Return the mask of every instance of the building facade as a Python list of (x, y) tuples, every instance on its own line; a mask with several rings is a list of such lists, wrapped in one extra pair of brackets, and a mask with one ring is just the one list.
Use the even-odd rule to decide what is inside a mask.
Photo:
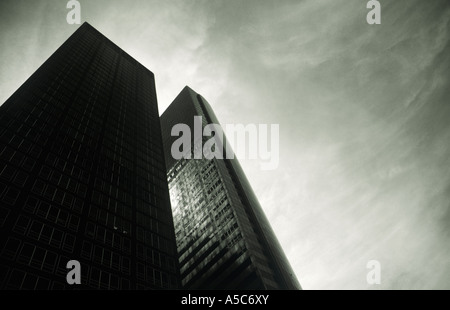
[[(186, 124), (195, 133), (194, 116), (202, 116), (202, 128), (208, 124), (219, 124), (213, 111), (205, 99), (187, 86), (161, 116), (161, 122), (171, 200), (179, 259), (182, 286), (186, 289), (275, 289), (291, 290), (302, 289), (254, 193), (243, 172), (237, 159), (174, 159), (171, 153), (172, 145), (180, 136), (172, 136), (172, 128), (177, 124)], [(197, 141), (192, 133), (191, 138), (192, 148), (185, 151), (193, 158), (196, 151), (209, 137)], [(225, 139), (222, 146), (227, 144)]]
[(69, 260), (79, 260), (81, 267), (81, 288), (120, 289), (159, 289), (178, 288), (180, 284), (174, 231), (162, 144), (160, 122), (153, 74), (86, 22), (0, 107), (0, 289), (62, 289), (70, 287), (65, 280), (68, 272), (66, 265)]

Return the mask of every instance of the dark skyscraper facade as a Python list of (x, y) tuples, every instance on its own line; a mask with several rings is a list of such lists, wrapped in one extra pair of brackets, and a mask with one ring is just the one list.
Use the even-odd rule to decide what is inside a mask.
[[(208, 124), (219, 124), (210, 106), (204, 98), (186, 86), (161, 117), (161, 122), (173, 216), (174, 220), (182, 283), (185, 289), (301, 289), (300, 285), (259, 204), (243, 172), (237, 159), (184, 159), (176, 160), (172, 157), (171, 150), (172, 144), (180, 137), (171, 135), (172, 127), (177, 124), (187, 124), (194, 133), (194, 116), (202, 116), (202, 127)], [(192, 145), (196, 145), (198, 141), (192, 136)], [(202, 138), (203, 142), (211, 138)]]
[(154, 75), (86, 22), (0, 107), (0, 289), (60, 289), (69, 287), (66, 281), (68, 260), (79, 260), (81, 267), (81, 288), (120, 289), (153, 289), (178, 288), (180, 284), (173, 224), (162, 144), (160, 122), (157, 105)]

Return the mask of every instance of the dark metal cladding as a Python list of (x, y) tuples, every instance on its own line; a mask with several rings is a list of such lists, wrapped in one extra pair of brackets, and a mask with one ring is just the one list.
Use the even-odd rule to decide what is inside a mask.
[[(55, 289), (70, 288), (131, 289), (158, 289), (179, 288), (180, 284), (172, 215), (170, 205), (154, 79), (153, 74), (87, 23), (84, 23), (0, 108), (0, 289)], [(81, 285), (69, 286), (66, 281), (68, 270), (65, 266), (69, 260), (78, 260), (81, 265)]]

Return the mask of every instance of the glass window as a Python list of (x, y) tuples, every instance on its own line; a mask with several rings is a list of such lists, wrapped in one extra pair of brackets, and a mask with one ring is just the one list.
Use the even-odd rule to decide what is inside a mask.
[(51, 185), (47, 185), (47, 187), (44, 194), (44, 197), (50, 200), (54, 200), (53, 199), (56, 189), (57, 188)]
[(121, 278), (121, 288), (122, 290), (126, 290), (130, 289), (130, 282), (129, 280), (125, 278)]
[(65, 286), (65, 284), (60, 282), (54, 281), (52, 285), (52, 290), (64, 290)]
[(1, 253), (1, 256), (5, 258), (10, 260), (14, 260), (17, 253), (21, 244), (21, 241), (18, 239), (11, 237), (9, 237)]
[(112, 252), (107, 249), (103, 249), (103, 253), (102, 264), (107, 266), (110, 267), (111, 265), (111, 260)]
[(42, 249), (44, 248), (36, 247), (34, 251), (33, 256), (30, 262), (30, 265), (35, 268), (40, 269), (41, 269), (46, 255), (46, 250)]
[[(13, 230), (14, 231), (23, 235), (25, 235), (31, 221), (30, 218), (20, 215), (18, 218), (14, 227)], [(7, 211), (9, 211), (8, 209)]]
[(74, 202), (73, 203), (73, 211), (75, 211), (77, 213), (81, 214), (83, 209), (83, 201), (80, 199), (79, 198), (75, 198)]
[(24, 272), (20, 270), (14, 269), (11, 274), (10, 277), (8, 284), (8, 288), (17, 289), (21, 288), (23, 280), (25, 277), (25, 272)]
[(70, 217), (67, 227), (70, 229), (74, 231), (77, 231), (79, 226), (80, 218), (77, 216), (72, 214)]
[(107, 219), (108, 215), (106, 211), (101, 209), (99, 209), (98, 216), (98, 221), (100, 224), (105, 225), (107, 224)]
[(12, 157), (11, 156), (10, 162), (14, 165), (18, 167), (20, 167), (21, 164), (25, 157), (23, 154), (17, 151), (16, 151)]
[(119, 277), (113, 274), (111, 274), (110, 277), (110, 289), (119, 289)]
[(122, 250), (128, 254), (131, 254), (131, 246), (130, 239), (126, 238), (123, 238), (122, 245)]
[(114, 252), (112, 252), (112, 256), (111, 267), (112, 268), (116, 270), (119, 270), (120, 266), (120, 255)]
[(113, 247), (117, 249), (120, 249), (121, 247), (121, 239), (122, 239), (119, 235), (115, 233), (114, 235), (113, 233)]
[(14, 188), (9, 188), (4, 195), (2, 201), (3, 202), (9, 205), (14, 205), (19, 197), (20, 191)]
[(122, 262), (121, 266), (122, 272), (129, 275), (130, 273), (130, 260), (128, 258), (124, 257), (122, 257)]
[(107, 245), (112, 246), (113, 242), (113, 233), (111, 231), (107, 230), (106, 229), (105, 238), (105, 242)]
[(73, 208), (72, 207), (72, 205), (74, 201), (74, 196), (66, 192), (64, 195), (63, 201), (62, 205), (69, 209)]
[(91, 242), (83, 241), (82, 250), (81, 256), (86, 258), (89, 259), (91, 258), (92, 250), (93, 246)]
[(7, 219), (10, 212), (10, 210), (1, 206), (0, 207), (0, 227), (4, 227), (3, 226), (6, 221), (6, 219)]
[(100, 226), (98, 226), (97, 229), (96, 236), (96, 240), (101, 241), (99, 242), (104, 242), (105, 238), (106, 229)]
[(50, 241), (50, 245), (52, 245), (58, 248), (60, 248), (63, 238), (64, 233), (61, 231), (57, 229), (55, 229), (54, 228), (52, 237)]
[(67, 212), (63, 210), (59, 210), (59, 213), (57, 218), (56, 223), (61, 226), (64, 227), (66, 226), (69, 215), (68, 212)]
[(33, 275), (28, 273), (27, 275), (26, 273), (25, 279), (24, 279), (22, 284), (21, 289), (29, 290), (33, 290), (35, 288), (38, 278), (37, 276)]
[(137, 263), (137, 278), (140, 280), (145, 280), (145, 265), (141, 263)]
[(22, 164), (23, 169), (28, 172), (31, 172), (35, 164), (35, 161), (31, 158), (26, 158)]
[(101, 271), (96, 268), (92, 268), (91, 270), (89, 284), (94, 287), (97, 288), (99, 284), (100, 277)]
[(28, 236), (34, 239), (39, 239), (40, 234), (43, 227), (43, 225), (42, 223), (37, 221), (33, 221), (30, 228), (29, 233), (28, 231)]
[(88, 237), (93, 238), (94, 238), (95, 233), (95, 229), (96, 225), (91, 222), (87, 222), (86, 228), (86, 232), (85, 232)]
[(55, 266), (56, 266), (58, 255), (55, 253), (50, 251), (46, 251), (46, 255), (42, 265), (42, 269), (51, 273), (53, 272)]
[(63, 246), (63, 250), (68, 252), (71, 253), (73, 252), (73, 250), (75, 243), (76, 237), (68, 233), (66, 233), (64, 240)]
[(14, 184), (20, 187), (23, 187), (25, 184), (28, 178), (28, 174), (24, 173), (26, 172), (18, 171), (13, 181)]
[(51, 207), (51, 205), (45, 202), (41, 202), (38, 208), (37, 207), (36, 215), (43, 218), (47, 218), (48, 213)]
[(53, 228), (47, 225), (44, 225), (40, 235), (39, 240), (47, 244), (49, 243), (52, 237), (53, 232)]
[(51, 206), (49, 210), (47, 215), (47, 219), (52, 222), (56, 222), (57, 217), (58, 218), (60, 208), (59, 210), (59, 208), (55, 206)]
[(39, 277), (37, 283), (35, 287), (36, 290), (48, 290), (51, 281), (45, 278), (41, 277)]
[[(49, 165), (49, 166), (54, 167), (55, 163), (56, 165), (57, 158), (53, 153), (49, 153), (47, 156), (45, 163)], [(38, 148), (40, 147), (36, 146), (34, 147)], [(36, 159), (38, 157), (37, 155)]]
[(17, 261), (28, 265), (33, 255), (35, 250), (35, 246), (31, 244), (27, 243), (24, 243), (20, 252), (20, 253), (17, 258)]
[(107, 272), (103, 271), (101, 272), (100, 287), (107, 289), (109, 288), (109, 278), (110, 274)]
[(93, 257), (95, 262), (101, 264), (102, 262), (103, 248), (99, 247), (100, 246), (95, 246), (94, 248), (94, 252)]
[[(49, 199), (51, 199), (59, 205), (62, 205), (63, 200), (64, 196), (64, 191), (63, 191), (59, 189), (53, 188), (53, 186), (49, 186), (48, 189), (49, 193), (47, 194), (46, 192), (46, 197)], [(53, 191), (53, 199), (52, 196), (50, 196)], [(51, 193), (50, 191), (51, 189)]]

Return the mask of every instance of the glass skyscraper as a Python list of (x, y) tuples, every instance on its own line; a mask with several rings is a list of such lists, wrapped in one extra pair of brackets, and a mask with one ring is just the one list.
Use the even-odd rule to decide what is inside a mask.
[[(219, 124), (208, 102), (201, 96), (186, 86), (161, 116), (161, 122), (172, 209), (174, 219), (182, 285), (186, 289), (302, 289), (246, 178), (237, 159), (173, 159), (171, 152), (172, 143), (180, 137), (171, 135), (172, 128), (177, 124), (187, 124), (194, 134), (194, 116), (202, 116), (202, 127), (208, 124)], [(198, 144), (192, 133), (191, 142), (193, 146)], [(200, 144), (211, 137), (202, 139)], [(195, 152), (193, 147), (190, 151)]]
[(84, 23), (0, 108), (0, 289), (61, 289), (69, 286), (66, 282), (68, 260), (78, 260), (81, 265), (81, 288), (124, 289), (155, 289), (178, 288), (180, 284), (173, 221), (169, 197), (154, 79), (153, 74), (87, 23)]

